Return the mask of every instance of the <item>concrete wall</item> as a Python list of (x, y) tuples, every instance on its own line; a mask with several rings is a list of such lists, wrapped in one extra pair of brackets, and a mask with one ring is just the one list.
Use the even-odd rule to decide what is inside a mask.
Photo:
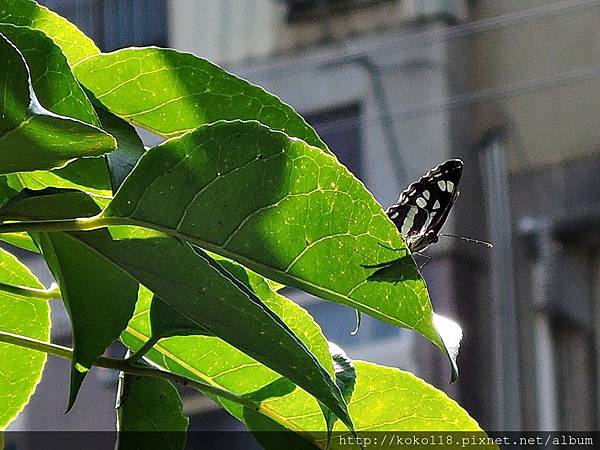
[(358, 7), (335, 8), (331, 14), (326, 14), (324, 18), (317, 13), (308, 14), (299, 20), (288, 20), (287, 7), (282, 0), (170, 0), (168, 5), (170, 45), (181, 50), (191, 52), (221, 64), (232, 64), (251, 59), (258, 59), (273, 55), (282, 55), (299, 52), (333, 42), (341, 43), (356, 38), (414, 26), (414, 22), (424, 17), (450, 16), (462, 21), (466, 16), (466, 2), (462, 0), (380, 0), (357, 2)]
[[(581, 158), (593, 154), (600, 154), (600, 50), (600, 6), (591, 4), (585, 7), (556, 10), (556, 2), (546, 1), (525, 2), (513, 1), (479, 2), (474, 14), (475, 19), (483, 20), (503, 14), (515, 16), (514, 25), (480, 33), (474, 37), (475, 78), (473, 87), (478, 90), (508, 87), (507, 95), (497, 101), (488, 102), (478, 105), (477, 126), (482, 132), (491, 125), (504, 125), (510, 128), (509, 164), (512, 171), (516, 171), (553, 164), (564, 160)], [(538, 7), (538, 15), (530, 20), (519, 20), (523, 10)]]

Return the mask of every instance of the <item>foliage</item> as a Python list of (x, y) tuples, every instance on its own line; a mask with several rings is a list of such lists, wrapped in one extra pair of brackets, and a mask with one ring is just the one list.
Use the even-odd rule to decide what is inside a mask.
[[(0, 78), (3, 95), (0, 99), (0, 240), (42, 255), (59, 285), (46, 290), (25, 265), (5, 250), (0, 253), (0, 429), (5, 428), (25, 406), (42, 374), (46, 353), (72, 360), (70, 408), (89, 369), (96, 365), (123, 371), (118, 413), (120, 430), (182, 431), (188, 427), (174, 383), (184, 383), (213, 399), (252, 431), (285, 430), (297, 433), (310, 448), (327, 446), (327, 431), (358, 433), (364, 430), (480, 430), (474, 420), (446, 395), (407, 372), (348, 359), (341, 349), (329, 344), (318, 325), (304, 309), (276, 291), (291, 286), (419, 333), (448, 354), (454, 371), (460, 333), (457, 325), (434, 314), (426, 287), (398, 231), (366, 188), (339, 162), (303, 118), (276, 97), (205, 60), (170, 49), (138, 48), (103, 54), (75, 26), (31, 0), (9, 0), (0, 6), (0, 53), (6, 67)], [(63, 300), (73, 328), (73, 350), (49, 344), (49, 299)], [(118, 338), (134, 353), (125, 361), (102, 357), (105, 350)], [(132, 125), (145, 128), (168, 139), (146, 150)], [(166, 413), (152, 414), (158, 401)], [(169, 448), (181, 448), (186, 441), (179, 439)], [(119, 448), (129, 448), (130, 441), (123, 439)]]

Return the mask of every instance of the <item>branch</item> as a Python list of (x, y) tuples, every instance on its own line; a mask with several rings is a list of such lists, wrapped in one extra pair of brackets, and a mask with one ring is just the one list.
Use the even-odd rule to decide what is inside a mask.
[[(106, 357), (99, 357), (95, 364), (97, 366), (121, 371), (133, 375), (165, 379), (177, 383), (187, 386), (204, 394), (215, 395), (243, 405), (257, 411), (259, 410), (259, 404), (245, 397), (238, 395), (226, 390), (195, 380), (190, 379), (173, 373), (158, 369), (129, 362), (125, 360)], [(73, 360), (73, 350), (67, 347), (45, 342), (35, 339), (6, 332), (0, 330), (0, 342), (2, 342), (42, 352), (65, 359)]]

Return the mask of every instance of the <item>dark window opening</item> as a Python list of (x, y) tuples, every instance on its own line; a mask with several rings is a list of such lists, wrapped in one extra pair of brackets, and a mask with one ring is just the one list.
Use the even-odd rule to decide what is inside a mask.
[(166, 46), (168, 41), (167, 16), (167, 0), (39, 0), (39, 2), (55, 12), (65, 17), (76, 25), (99, 46), (102, 51), (109, 51), (130, 46), (146, 46), (151, 45)]
[(392, 1), (394, 0), (283, 0), (287, 5), (287, 13), (288, 21), (293, 22), (326, 15), (340, 13), (353, 9), (363, 8), (374, 4)]
[(306, 120), (312, 125), (341, 163), (345, 165), (356, 177), (360, 179), (362, 175), (362, 162), (361, 141), (360, 118), (360, 105), (356, 104), (343, 106), (312, 113), (305, 115)]

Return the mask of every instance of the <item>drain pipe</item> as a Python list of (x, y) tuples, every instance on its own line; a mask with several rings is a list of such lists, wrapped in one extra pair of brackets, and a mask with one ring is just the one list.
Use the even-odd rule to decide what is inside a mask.
[(490, 315), (493, 327), (494, 405), (493, 429), (505, 431), (521, 431), (521, 402), (515, 285), (512, 237), (513, 228), (510, 219), (510, 204), (509, 189), (505, 151), (505, 130), (495, 132), (482, 142), (480, 157), (481, 172), (484, 176), (484, 189), (490, 240), (494, 246), (490, 254), (491, 262), (492, 301)]
[(550, 223), (542, 219), (525, 219), (521, 224), (521, 230), (524, 234), (532, 236), (535, 247), (536, 261), (533, 267), (532, 280), (532, 293), (535, 310), (534, 323), (534, 336), (536, 387), (537, 428), (541, 431), (554, 431), (559, 430), (559, 410), (557, 390), (557, 377), (554, 347), (551, 325), (545, 312), (547, 303), (552, 293), (551, 287), (559, 253), (559, 244), (556, 240)]
[(393, 117), (389, 105), (385, 90), (381, 68), (368, 56), (362, 55), (339, 59), (323, 65), (323, 70), (333, 69), (345, 65), (355, 65), (360, 67), (364, 70), (368, 77), (373, 90), (373, 96), (377, 106), (379, 122), (380, 122), (386, 144), (387, 151), (397, 177), (401, 184), (409, 182), (405, 164), (403, 162), (400, 142), (394, 128)]

